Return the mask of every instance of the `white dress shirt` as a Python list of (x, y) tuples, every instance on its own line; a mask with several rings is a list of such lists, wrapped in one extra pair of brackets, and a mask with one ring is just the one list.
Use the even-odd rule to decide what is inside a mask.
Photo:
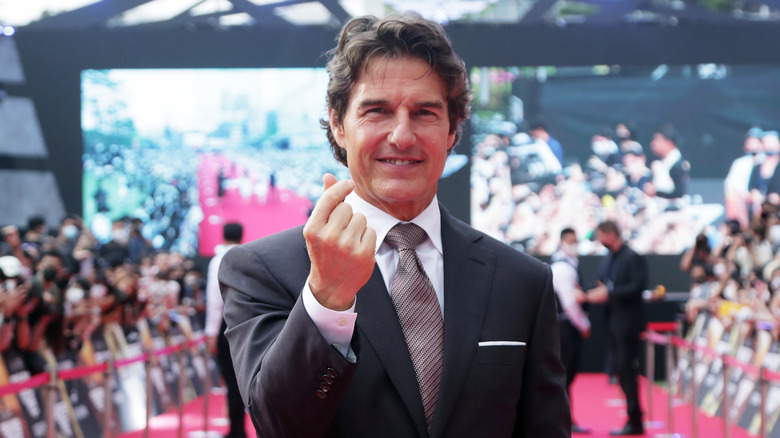
[[(436, 293), (443, 315), (443, 283), (444, 279), (441, 234), (441, 218), (437, 198), (436, 196), (425, 210), (411, 221), (425, 230), (428, 237), (415, 248)], [(307, 281), (302, 292), (302, 298), (307, 312), (327, 342), (337, 347), (346, 358), (357, 318), (354, 301), (352, 308), (341, 312), (328, 309), (321, 305), (313, 295)], [(367, 225), (375, 230), (377, 235), (375, 258), (389, 292), (399, 259), (398, 251), (384, 241), (389, 230), (401, 221), (372, 205), (353, 192), (344, 201), (351, 206), (354, 212), (364, 214), (367, 220)]]
[(209, 337), (219, 336), (223, 319), (223, 310), (224, 304), (220, 290), (217, 276), (220, 263), (225, 253), (231, 248), (237, 245), (231, 244), (229, 245), (218, 245), (215, 248), (215, 256), (210, 260), (207, 272), (206, 295), (206, 306), (205, 335)]
[(579, 283), (577, 268), (578, 264), (578, 259), (565, 254), (559, 250), (553, 255), (551, 268), (553, 275), (553, 284), (554, 290), (568, 319), (581, 333), (590, 330), (591, 324), (586, 314), (576, 299), (575, 291)]
[(670, 171), (678, 161), (683, 160), (679, 149), (675, 148), (668, 153), (661, 161), (655, 161), (652, 163), (653, 181), (656, 191), (662, 193), (672, 193), (675, 189), (675, 184), (670, 174)]

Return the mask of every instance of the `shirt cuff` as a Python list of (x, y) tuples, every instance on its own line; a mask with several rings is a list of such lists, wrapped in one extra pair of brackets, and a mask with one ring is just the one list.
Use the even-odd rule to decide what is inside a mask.
[(329, 309), (321, 305), (313, 295), (307, 281), (303, 288), (302, 295), (304, 307), (321, 334), (328, 344), (333, 345), (346, 359), (350, 346), (350, 342), (353, 336), (356, 318), (355, 307), (356, 299), (353, 303), (351, 308), (344, 311), (337, 311)]

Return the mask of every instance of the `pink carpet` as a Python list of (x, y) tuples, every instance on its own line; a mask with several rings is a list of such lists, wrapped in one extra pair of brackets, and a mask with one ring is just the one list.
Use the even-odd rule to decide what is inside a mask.
[[(574, 382), (572, 392), (573, 416), (579, 425), (591, 429), (591, 433), (586, 435), (576, 434), (572, 437), (607, 438), (611, 430), (622, 427), (626, 421), (625, 404), (619, 385), (609, 385), (607, 376), (603, 374), (580, 374)], [(183, 437), (189, 438), (204, 437), (220, 437), (228, 431), (225, 398), (223, 394), (212, 394), (209, 400), (209, 424), (204, 428), (203, 413), (203, 397), (199, 397), (185, 405), (183, 420)], [(647, 403), (646, 380), (640, 379), (640, 401), (645, 414), (645, 438), (670, 436), (667, 419), (668, 403), (666, 392), (656, 385), (653, 394), (653, 410), (648, 409)], [(174, 411), (154, 417), (150, 423), (150, 438), (178, 437), (179, 425), (178, 413)], [(679, 400), (673, 400), (674, 426), (672, 431), (679, 437), (692, 437), (692, 409), (690, 405)], [(698, 436), (702, 438), (724, 437), (723, 420), (718, 417), (711, 417), (699, 412)], [(743, 438), (754, 437), (741, 428), (734, 426), (732, 432), (732, 438)], [(120, 435), (116, 438), (143, 438), (143, 429)], [(245, 425), (249, 437), (255, 437), (253, 426), (247, 415)]]
[[(606, 374), (579, 374), (573, 384), (572, 391), (573, 417), (580, 426), (592, 429), (590, 434), (576, 434), (572, 437), (583, 437), (600, 438), (609, 437), (609, 431), (623, 427), (626, 421), (625, 401), (619, 385), (610, 385)], [(653, 399), (653, 408), (649, 409), (647, 402), (647, 380), (640, 378), (640, 403), (645, 414), (645, 437), (655, 437), (672, 436), (668, 427), (668, 402), (667, 393), (657, 385), (654, 386)], [(672, 432), (680, 437), (692, 437), (693, 423), (693, 410), (691, 405), (675, 398), (672, 405), (674, 422)], [(710, 417), (697, 410), (698, 414), (698, 437), (703, 438), (724, 437), (723, 420), (719, 417)], [(752, 437), (743, 429), (733, 426), (731, 438), (745, 438)]]

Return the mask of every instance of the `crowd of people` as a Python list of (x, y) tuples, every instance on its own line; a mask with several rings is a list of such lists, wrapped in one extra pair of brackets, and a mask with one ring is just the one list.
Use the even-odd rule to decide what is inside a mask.
[(13, 225), (3, 226), (0, 248), (0, 354), (11, 348), (17, 350), (31, 374), (45, 371), (47, 353), (57, 355), (66, 349), (77, 349), (96, 330), (109, 323), (118, 323), (125, 327), (133, 326), (142, 317), (164, 333), (175, 323), (177, 314), (188, 315), (205, 312), (205, 275), (194, 260), (173, 252), (155, 250), (140, 232), (143, 225), (139, 220), (126, 218), (115, 220), (112, 225), (112, 239), (101, 245), (80, 217), (68, 214), (61, 222), (55, 232), (51, 232), (41, 217), (31, 217), (25, 230)]
[(698, 197), (687, 192), (691, 166), (678, 149), (679, 135), (671, 124), (661, 126), (655, 132), (649, 145), (650, 153), (637, 141), (636, 128), (626, 123), (617, 124), (616, 128), (596, 130), (591, 139), (592, 155), (583, 163), (571, 158), (560, 158), (560, 145), (547, 131), (543, 123), (530, 124), (526, 132), (521, 132), (515, 124), (505, 121), (497, 125), (495, 120), (488, 122), (471, 120), (476, 133), (471, 140), (474, 146), (471, 186), (471, 219), (475, 227), (528, 253), (547, 256), (555, 251), (559, 231), (572, 224), (579, 235), (586, 237), (580, 247), (580, 254), (593, 254), (603, 250), (594, 242), (595, 228), (601, 221), (611, 220), (630, 233), (629, 240), (639, 253), (679, 254), (689, 245), (691, 232), (697, 233), (722, 215), (723, 206), (701, 204)]

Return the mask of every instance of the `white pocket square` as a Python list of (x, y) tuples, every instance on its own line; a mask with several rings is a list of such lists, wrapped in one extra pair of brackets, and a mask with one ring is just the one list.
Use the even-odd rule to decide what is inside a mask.
[(496, 346), (526, 346), (526, 343), (521, 341), (480, 341), (477, 345), (481, 347)]

